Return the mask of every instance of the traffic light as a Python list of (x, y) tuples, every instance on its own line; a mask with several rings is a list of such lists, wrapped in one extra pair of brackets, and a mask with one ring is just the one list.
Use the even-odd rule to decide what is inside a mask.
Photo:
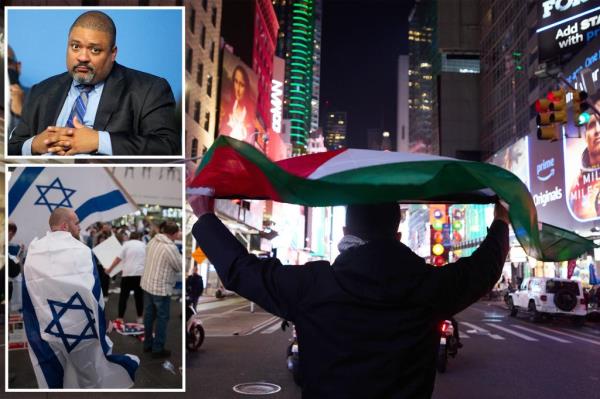
[(448, 263), (449, 241), (448, 209), (447, 205), (437, 204), (433, 204), (429, 206), (430, 212), (430, 235), (431, 257), (431, 263), (436, 266), (441, 266)]
[(547, 99), (551, 101), (551, 109), (553, 117), (553, 122), (563, 124), (567, 122), (567, 114), (566, 95), (566, 91), (563, 89), (557, 89), (559, 90), (550, 91), (547, 95)]
[(558, 90), (550, 91), (545, 98), (538, 99), (535, 104), (535, 108), (538, 114), (536, 120), (538, 126), (537, 135), (538, 139), (551, 141), (558, 140), (560, 124), (566, 123), (567, 119), (566, 102), (566, 93), (564, 89), (560, 89)]
[(583, 91), (574, 91), (573, 94), (573, 112), (574, 122), (575, 126), (579, 126), (586, 125), (590, 120), (590, 114), (586, 111), (589, 109), (589, 105), (586, 101), (588, 97), (587, 92)]

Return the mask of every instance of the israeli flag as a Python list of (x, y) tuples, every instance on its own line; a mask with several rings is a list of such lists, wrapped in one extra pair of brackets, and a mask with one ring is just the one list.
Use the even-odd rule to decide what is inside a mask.
[(90, 249), (66, 231), (47, 232), (45, 237), (31, 242), (23, 271), (23, 316), (29, 348), (29, 353), (39, 387), (45, 389), (128, 388), (133, 386), (135, 373), (139, 365), (139, 358), (132, 355), (116, 355), (112, 353), (112, 343), (106, 335), (106, 324), (103, 299), (99, 279)]
[(27, 246), (33, 238), (43, 236), (48, 229), (48, 222), (51, 211), (59, 207), (72, 208), (79, 218), (81, 231), (97, 221), (108, 222), (127, 214), (135, 212), (137, 208), (128, 195), (117, 183), (112, 175), (104, 167), (17, 167), (10, 177), (8, 203), (10, 221), (15, 222), (18, 228), (14, 241), (23, 243)]

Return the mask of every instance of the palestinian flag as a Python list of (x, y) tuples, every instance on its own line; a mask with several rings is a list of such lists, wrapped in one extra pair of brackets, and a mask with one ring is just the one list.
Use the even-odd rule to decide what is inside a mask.
[(225, 136), (219, 136), (202, 161), (195, 175), (187, 181), (189, 195), (202, 194), (223, 198), (267, 199), (283, 202), (309, 206), (324, 206), (395, 201), (407, 203), (494, 203), (498, 198), (509, 204), (509, 213), (513, 229), (518, 240), (528, 255), (542, 261), (561, 261), (573, 259), (595, 247), (593, 242), (564, 229), (538, 222), (536, 208), (527, 187), (520, 179), (509, 171), (495, 165), (424, 154), (376, 151), (372, 150), (344, 149), (295, 157), (277, 162), (272, 162), (250, 144)]

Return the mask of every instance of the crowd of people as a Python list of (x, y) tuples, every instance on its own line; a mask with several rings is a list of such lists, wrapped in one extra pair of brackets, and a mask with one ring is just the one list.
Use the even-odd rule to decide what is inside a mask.
[[(19, 292), (20, 299), (12, 297), (10, 301), (19, 301), (18, 305), (11, 307), (12, 311), (22, 311), (34, 371), (38, 367), (44, 372), (36, 374), (39, 387), (106, 388), (102, 379), (84, 375), (71, 379), (66, 375), (58, 379), (48, 379), (45, 370), (52, 369), (52, 364), (40, 359), (37, 349), (50, 345), (54, 353), (53, 357), (77, 370), (82, 366), (71, 353), (68, 342), (56, 344), (46, 334), (54, 334), (52, 326), (57, 320), (50, 320), (47, 330), (43, 330), (42, 311), (36, 306), (56, 294), (53, 290), (63, 286), (65, 292), (77, 284), (76, 295), (92, 311), (96, 302), (99, 312), (99, 318), (105, 319), (92, 329), (103, 349), (106, 341), (112, 344), (106, 335), (110, 330), (111, 323), (105, 315), (105, 306), (114, 291), (110, 290), (111, 285), (120, 284), (117, 317), (111, 324), (125, 323), (127, 304), (131, 291), (134, 293), (136, 318), (128, 321), (143, 325), (144, 339), (139, 351), (148, 352), (152, 358), (167, 358), (171, 356), (167, 338), (167, 327), (171, 312), (170, 303), (181, 283), (182, 262), (181, 247), (181, 232), (177, 223), (167, 220), (157, 223), (148, 219), (125, 225), (101, 222), (96, 223), (80, 232), (77, 216), (71, 209), (57, 208), (52, 212), (49, 222), (49, 232), (43, 237), (34, 241), (27, 247), (13, 241), (17, 231), (16, 223), (9, 223), (10, 287), (22, 284), (23, 292)], [(58, 258), (48, 250), (46, 241), (66, 245), (64, 253), (78, 253), (76, 261), (79, 266), (71, 277), (77, 281), (66, 282), (64, 273), (60, 273), (61, 261), (69, 271), (74, 265), (66, 266), (71, 261), (66, 258)], [(91, 250), (113, 236), (121, 243), (121, 251), (111, 264), (104, 266)], [(73, 303), (73, 298), (64, 297), (56, 303)], [(41, 293), (40, 285), (49, 289)], [(101, 372), (102, 366), (94, 365)], [(109, 357), (111, 351), (103, 353)], [(88, 338), (83, 332), (82, 339)], [(46, 267), (50, 261), (52, 268)]]

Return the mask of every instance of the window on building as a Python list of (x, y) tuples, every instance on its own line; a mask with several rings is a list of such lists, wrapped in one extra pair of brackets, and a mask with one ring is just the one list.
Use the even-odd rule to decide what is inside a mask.
[(200, 121), (200, 111), (201, 105), (200, 101), (196, 101), (195, 103), (194, 114), (194, 119), (199, 125)]
[(215, 41), (211, 42), (210, 57), (211, 61), (215, 62), (214, 61), (215, 51)]
[(192, 48), (187, 47), (186, 58), (186, 69), (190, 74), (192, 69), (193, 52)]
[(212, 91), (213, 77), (210, 75), (208, 75), (207, 80), (207, 95), (210, 97), (212, 97)]
[(200, 43), (203, 49), (204, 48), (205, 48), (206, 30), (206, 28), (203, 23), (202, 25), (200, 39)]
[(203, 65), (201, 62), (198, 66), (196, 80), (198, 85), (201, 86), (202, 86), (203, 78)]
[(190, 155), (193, 159), (194, 158), (198, 156), (198, 140), (197, 138), (193, 138), (191, 145), (191, 151)]
[(190, 95), (190, 92), (188, 91), (186, 92), (185, 101), (185, 111), (188, 115), (189, 113)]
[[(138, 3), (139, 6), (149, 6), (149, 0), (139, 0)], [(85, 4), (88, 5), (93, 5), (91, 4)], [(99, 5), (97, 4), (92, 4), (95, 5)]]
[(212, 9), (211, 21), (214, 27), (216, 27), (217, 19), (217, 9), (218, 8), (214, 7)]
[(208, 132), (209, 131), (210, 119), (210, 112), (206, 112), (205, 115), (204, 126), (204, 130)]
[(189, 25), (190, 30), (193, 34), (195, 31), (195, 25), (196, 13), (194, 8), (192, 7), (191, 9)]
[(207, 0), (202, 0), (202, 6), (205, 11), (207, 11)]

